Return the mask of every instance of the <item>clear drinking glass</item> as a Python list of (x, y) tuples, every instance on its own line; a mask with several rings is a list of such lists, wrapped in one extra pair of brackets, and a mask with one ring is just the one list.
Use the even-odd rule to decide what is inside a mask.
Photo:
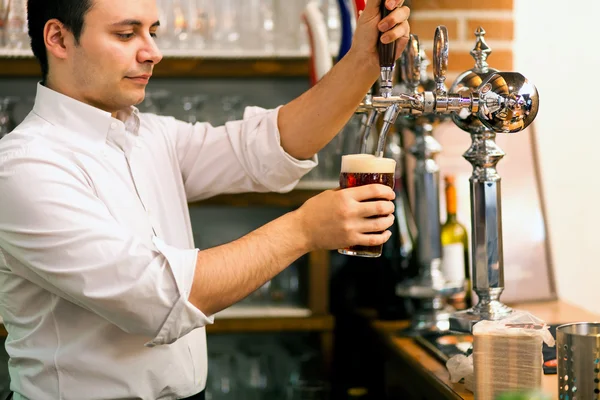
[(216, 22), (215, 17), (215, 6), (211, 0), (193, 0), (192, 9), (191, 22), (192, 26), (191, 31), (191, 46), (196, 49), (207, 48), (213, 44), (213, 36)]
[(216, 23), (214, 33), (215, 46), (220, 49), (233, 49), (239, 47), (240, 31), (239, 32), (240, 25), (244, 21), (240, 18), (238, 1), (232, 0), (220, 0), (215, 6), (215, 17)]
[(236, 358), (232, 353), (224, 352), (210, 352), (208, 360), (209, 371), (207, 380), (206, 391), (207, 399), (216, 400), (231, 400), (244, 399), (240, 396), (239, 383), (236, 379), (237, 373), (237, 363)]
[(9, 8), (9, 4), (11, 0), (0, 0), (0, 48), (7, 47), (8, 45), (8, 39), (6, 30), (7, 28), (8, 16)]
[(162, 50), (167, 50), (173, 48), (173, 34), (171, 24), (172, 26), (171, 9), (171, 0), (158, 0), (157, 3), (158, 8), (159, 18), (161, 25), (157, 32), (157, 36), (156, 41), (158, 47)]
[(8, 47), (14, 49), (25, 49), (29, 48), (29, 40), (27, 22), (27, 0), (9, 0), (8, 5), (8, 10), (5, 33)]
[(191, 21), (190, 22), (191, 15), (190, 7), (192, 3), (188, 0), (171, 0), (171, 18), (174, 41), (174, 47), (182, 49), (189, 48), (191, 43), (190, 39)]
[(243, 21), (240, 21), (240, 29), (241, 33), (240, 42), (241, 47), (245, 49), (260, 51), (268, 51), (273, 49), (273, 29), (274, 25), (273, 16), (273, 2), (261, 0), (244, 0), (240, 5), (240, 15), (243, 15)]
[(242, 348), (242, 353), (239, 357), (241, 366), (240, 371), (240, 380), (244, 387), (244, 400), (260, 400), (270, 398), (274, 393), (276, 389), (274, 361), (273, 355), (268, 352), (262, 352), (259, 346), (247, 345)]
[(307, 50), (307, 46), (308, 42), (304, 24), (302, 22), (301, 15), (307, 3), (307, 0), (275, 0), (275, 46), (278, 50), (283, 51), (296, 52), (302, 50)]
[(339, 51), (341, 39), (341, 23), (340, 16), (339, 7), (336, 0), (321, 0), (320, 6), (325, 18), (327, 26), (327, 31), (329, 40), (329, 44), (332, 54), (337, 54), (338, 50)]

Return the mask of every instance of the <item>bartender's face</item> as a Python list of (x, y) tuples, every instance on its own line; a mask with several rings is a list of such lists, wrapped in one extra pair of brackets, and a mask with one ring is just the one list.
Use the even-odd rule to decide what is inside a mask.
[(161, 60), (162, 56), (155, 43), (155, 38), (158, 25), (158, 12), (155, 0), (94, 0), (92, 7), (85, 16), (84, 28), (80, 37), (79, 46), (74, 47), (69, 63), (74, 81), (74, 86), (83, 101), (106, 111), (113, 112), (141, 102), (145, 95), (145, 89), (154, 67)]

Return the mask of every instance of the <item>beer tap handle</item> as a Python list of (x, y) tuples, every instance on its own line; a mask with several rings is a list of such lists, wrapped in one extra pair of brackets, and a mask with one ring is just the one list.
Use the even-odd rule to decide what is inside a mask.
[(401, 67), (401, 77), (412, 94), (416, 93), (421, 80), (421, 63), (420, 46), (418, 36), (411, 34), (408, 41), (406, 48), (402, 54), (400, 63)]
[(433, 47), (433, 60), (434, 78), (436, 85), (436, 94), (442, 95), (446, 95), (445, 83), (448, 66), (448, 56), (449, 48), (447, 28), (441, 25), (436, 28)]
[[(385, 44), (381, 42), (382, 31), (381, 33), (380, 31), (377, 46), (378, 44), (378, 50), (381, 73), (381, 95), (384, 97), (388, 97), (392, 95), (393, 75), (393, 71), (396, 59), (396, 41)], [(385, 5), (385, 0), (380, 0), (380, 14), (382, 19), (391, 13)]]

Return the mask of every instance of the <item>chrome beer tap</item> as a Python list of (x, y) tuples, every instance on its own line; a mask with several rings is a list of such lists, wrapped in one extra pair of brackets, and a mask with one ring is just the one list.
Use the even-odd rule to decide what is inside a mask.
[[(433, 58), (435, 89), (419, 91), (413, 87), (410, 92), (393, 95), (385, 83), (390, 70), (382, 63), (381, 79), (383, 83), (381, 95), (372, 97), (370, 106), (379, 112), (385, 112), (376, 155), (382, 156), (388, 131), (401, 113), (413, 116), (434, 115), (451, 115), (455, 123), (472, 134), (473, 144), (464, 156), (473, 166), (474, 170), (471, 179), (471, 198), (473, 278), (474, 287), (480, 298), (479, 303), (471, 310), (455, 314), (449, 323), (453, 330), (469, 330), (473, 323), (481, 319), (499, 319), (511, 311), (498, 300), (503, 288), (502, 242), (501, 238), (500, 179), (494, 166), (504, 156), (493, 140), (495, 133), (513, 133), (525, 129), (536, 117), (539, 103), (537, 89), (520, 74), (512, 72), (500, 72), (489, 68), (485, 62), (489, 51), (483, 39), (483, 30), (479, 31), (478, 41), (473, 52), (476, 62), (475, 68), (464, 74), (448, 92), (445, 88), (446, 73), (448, 64), (448, 36), (445, 26), (438, 26), (435, 33)], [(398, 295), (424, 300), (424, 308), (428, 315), (426, 320), (417, 321), (416, 328), (431, 321), (431, 314), (435, 315), (435, 321), (442, 321), (448, 314), (444, 307), (443, 298), (456, 292), (456, 285), (445, 281), (439, 267), (442, 258), (437, 256), (437, 241), (432, 241), (433, 245), (427, 252), (424, 246), (421, 250), (420, 259), (426, 266), (416, 281), (398, 288)], [(380, 45), (380, 62), (389, 55)], [(407, 50), (413, 54), (419, 54), (410, 46), (415, 46), (415, 42), (410, 42)], [(435, 146), (430, 146), (429, 160), (433, 157)], [(419, 206), (423, 209), (434, 211), (426, 203)], [(423, 162), (423, 168), (431, 168), (431, 162)], [(417, 153), (426, 153), (427, 149), (416, 149)], [(421, 132), (422, 137), (430, 136), (425, 132)], [(430, 189), (434, 187), (434, 183), (428, 182)], [(426, 123), (422, 129), (430, 130)], [(405, 63), (411, 64), (408, 57)]]
[[(441, 270), (442, 256), (440, 210), (439, 167), (434, 157), (443, 150), (438, 141), (432, 136), (433, 126), (443, 115), (431, 113), (414, 113), (402, 119), (403, 126), (414, 134), (415, 142), (410, 151), (417, 161), (414, 170), (415, 208), (415, 219), (417, 231), (417, 261), (419, 273), (416, 278), (400, 284), (396, 289), (396, 295), (416, 300), (419, 304), (412, 318), (411, 328), (403, 333), (413, 334), (426, 329), (448, 330), (449, 324), (449, 317), (454, 310), (446, 304), (447, 297), (463, 290), (465, 282), (447, 282)], [(422, 54), (417, 36), (411, 35), (400, 60), (402, 81), (407, 92), (400, 96), (417, 97), (421, 86), (430, 86), (430, 82), (424, 82), (422, 78)], [(436, 93), (446, 93), (443, 79), (437, 79), (434, 84)]]
[[(394, 71), (396, 60), (396, 42), (384, 44), (378, 39), (378, 51), (380, 67), (380, 76), (379, 81), (380, 97), (387, 98), (392, 96)], [(388, 106), (380, 107), (374, 107), (372, 103), (372, 95), (375, 90), (376, 85), (373, 85), (358, 108), (356, 112), (365, 114), (361, 122), (359, 149), (359, 153), (366, 153), (368, 140), (372, 127), (377, 120), (381, 112), (385, 113), (384, 120), (388, 120), (389, 118), (387, 110)], [(391, 11), (386, 8), (384, 0), (380, 4), (380, 14), (382, 19), (389, 15)], [(379, 141), (376, 154), (381, 157), (384, 151), (385, 141), (382, 145)], [(380, 32), (379, 39), (383, 35)]]
[(480, 27), (475, 31), (476, 42), (471, 54), (475, 60), (475, 66), (458, 77), (450, 89), (466, 96), (470, 93), (481, 93), (477, 117), (468, 113), (456, 113), (452, 115), (453, 123), (471, 135), (472, 145), (462, 156), (473, 165), (473, 172), (470, 178), (471, 205), (472, 283), (479, 300), (473, 308), (453, 314), (450, 319), (450, 330), (470, 332), (473, 325), (480, 320), (497, 320), (508, 316), (513, 310), (499, 301), (504, 287), (503, 244), (502, 239), (501, 178), (496, 169), (497, 164), (505, 154), (495, 142), (496, 133), (512, 133), (520, 131), (530, 124), (536, 117), (539, 101), (537, 90), (521, 74), (500, 72), (488, 66), (487, 59), (491, 51), (484, 39), (485, 31)]
[(496, 132), (517, 132), (523, 129), (533, 121), (537, 112), (537, 90), (521, 74), (512, 72), (496, 72), (488, 76), (479, 87), (471, 91), (462, 91), (458, 93), (448, 92), (444, 89), (448, 60), (448, 50), (447, 31), (444, 26), (438, 26), (435, 33), (434, 44), (434, 77), (436, 84), (436, 89), (432, 91), (425, 91), (412, 95), (401, 94), (396, 96), (376, 96), (372, 98), (372, 106), (376, 108), (389, 111), (391, 107), (396, 106), (398, 113), (421, 114), (444, 114), (459, 113), (464, 116), (471, 115), (480, 120), (483, 125)]

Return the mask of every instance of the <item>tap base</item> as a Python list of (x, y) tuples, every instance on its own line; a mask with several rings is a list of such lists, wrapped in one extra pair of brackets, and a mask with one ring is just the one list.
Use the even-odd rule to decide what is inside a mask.
[(446, 298), (459, 293), (464, 290), (464, 285), (456, 282), (448, 282), (441, 285), (432, 285), (431, 282), (427, 282), (421, 279), (417, 278), (417, 280), (413, 280), (397, 285), (396, 290), (396, 295), (402, 297), (424, 300), (425, 299), (433, 299), (438, 297), (442, 297)]
[(400, 297), (409, 298), (415, 303), (415, 310), (411, 318), (411, 326), (401, 333), (402, 336), (414, 337), (425, 331), (437, 331), (441, 332), (448, 331), (450, 327), (449, 318), (456, 310), (445, 302), (447, 298), (464, 290), (464, 285), (454, 282), (445, 283), (444, 285), (435, 286), (423, 278), (417, 280), (413, 280), (396, 286), (396, 295)]
[(397, 332), (398, 335), (402, 337), (415, 337), (427, 332), (447, 332), (450, 326), (449, 319), (451, 315), (455, 312), (454, 308), (446, 305), (438, 309), (428, 309), (429, 307), (424, 306), (415, 313), (412, 317), (410, 326)]
[(481, 303), (470, 309), (454, 313), (449, 319), (450, 325), (450, 330), (459, 332), (472, 333), (473, 326), (477, 323), (484, 320), (497, 321), (505, 318), (511, 315), (515, 311), (499, 301), (493, 301), (482, 307)]

